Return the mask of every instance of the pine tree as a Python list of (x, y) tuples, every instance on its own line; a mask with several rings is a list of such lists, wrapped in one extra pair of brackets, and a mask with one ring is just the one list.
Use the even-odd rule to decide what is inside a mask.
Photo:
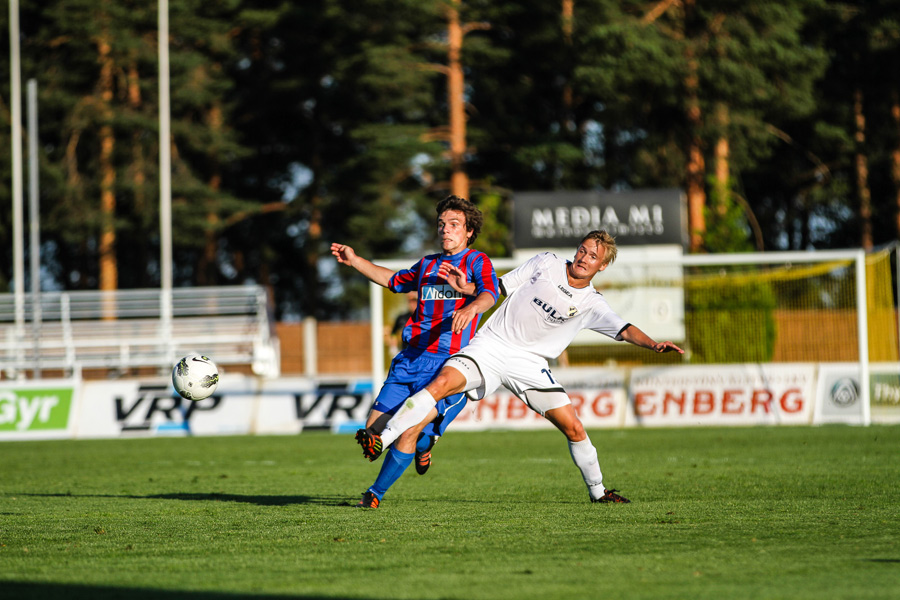
[[(687, 192), (691, 248), (718, 251), (747, 248), (750, 217), (740, 215), (753, 204), (736, 195), (735, 182), (740, 181), (740, 172), (751, 168), (769, 153), (776, 138), (766, 133), (768, 120), (809, 112), (812, 108), (812, 85), (824, 65), (823, 53), (807, 47), (799, 35), (812, 2), (760, 2), (749, 4), (729, 1), (676, 3), (664, 1), (621, 4), (621, 13), (611, 8), (604, 19), (590, 30), (584, 54), (588, 57), (578, 73), (584, 89), (600, 98), (608, 99), (607, 112), (614, 116), (619, 130), (627, 126), (639, 152), (630, 158), (619, 149), (616, 156), (634, 164), (633, 171), (654, 173), (649, 181), (671, 181), (671, 175), (661, 176), (673, 167), (682, 169), (676, 181)], [(627, 178), (630, 186), (646, 184), (648, 180), (634, 175)], [(600, 118), (604, 126), (612, 120)]]
[[(28, 70), (39, 75), (42, 148), (46, 148), (46, 212), (44, 236), (57, 251), (49, 262), (61, 281), (74, 287), (110, 289), (158, 284), (158, 121), (157, 6), (131, 0), (61, 0), (36, 6), (32, 15), (33, 34), (27, 38)], [(212, 164), (244, 154), (225, 118), (209, 119), (209, 115), (228, 108), (219, 106), (230, 84), (214, 60), (228, 60), (228, 5), (186, 0), (172, 4), (171, 25), (173, 152), (174, 235), (178, 281), (195, 281), (197, 241), (216, 228), (196, 206), (200, 201), (208, 204), (207, 214), (228, 215), (247, 206), (216, 187)]]

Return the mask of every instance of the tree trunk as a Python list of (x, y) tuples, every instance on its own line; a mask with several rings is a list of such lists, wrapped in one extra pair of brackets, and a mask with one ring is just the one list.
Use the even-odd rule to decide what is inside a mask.
[[(319, 277), (319, 264), (320, 254), (319, 250), (321, 243), (323, 230), (322, 219), (322, 198), (317, 191), (310, 197), (309, 208), (309, 226), (307, 234), (307, 239), (304, 244), (306, 258), (305, 281), (317, 282)], [(314, 286), (317, 288), (307, 301), (316, 304), (304, 306), (306, 316), (318, 318), (322, 318), (322, 314), (320, 301), (323, 296), (320, 286)], [(259, 283), (263, 285), (269, 285), (269, 279), (261, 279), (266, 273), (261, 271)]]
[(717, 103), (715, 117), (719, 133), (714, 151), (714, 174), (713, 193), (715, 204), (715, 209), (718, 215), (724, 217), (727, 211), (730, 194), (730, 144), (727, 135), (727, 129), (730, 119), (728, 106), (723, 103)]
[(448, 21), (448, 99), (450, 114), (450, 131), (451, 193), (462, 198), (469, 198), (469, 183), (467, 175), (464, 169), (464, 158), (466, 147), (466, 124), (464, 100), (464, 78), (460, 59), (463, 35), (463, 31), (459, 21), (458, 0), (454, 0), (447, 7)]
[(857, 193), (859, 201), (859, 213), (861, 224), (861, 244), (864, 250), (869, 251), (873, 248), (871, 194), (868, 182), (868, 164), (865, 152), (865, 117), (863, 109), (863, 92), (858, 86), (854, 92), (855, 139), (856, 144), (855, 165), (857, 188)]
[(113, 154), (115, 145), (114, 131), (110, 123), (112, 119), (113, 79), (114, 66), (109, 41), (104, 37), (99, 38), (98, 45), (99, 61), (101, 66), (99, 84), (103, 118), (104, 124), (99, 128), (100, 151), (99, 169), (100, 173), (100, 182), (101, 226), (99, 248), (100, 277), (99, 282), (100, 290), (116, 290), (118, 286), (117, 273), (115, 216), (116, 206), (115, 188), (116, 176)]
[[(219, 222), (219, 217), (215, 210), (216, 201), (211, 198), (208, 202), (207, 218), (207, 227), (204, 233), (204, 247), (197, 270), (197, 284), (202, 285), (212, 285), (216, 284), (215, 268), (218, 243), (218, 235), (217, 230)], [(211, 132), (215, 136), (221, 131), (223, 123), (222, 109), (218, 103), (214, 103), (208, 113), (207, 119)], [(213, 172), (207, 184), (214, 193), (218, 193), (221, 188), (221, 175), (219, 163), (216, 157), (210, 157), (213, 165)]]
[(698, 93), (699, 82), (697, 73), (698, 65), (692, 50), (689, 46), (688, 55), (689, 74), (685, 81), (686, 97), (686, 114), (688, 127), (686, 192), (688, 204), (688, 216), (690, 236), (690, 252), (698, 252), (702, 250), (706, 231), (706, 221), (704, 212), (706, 205), (706, 195), (704, 185), (705, 165), (700, 134), (702, 119)]
[(572, 41), (574, 6), (574, 0), (562, 0), (562, 27), (566, 44), (571, 45)]
[[(146, 163), (143, 144), (141, 143), (142, 131), (138, 128), (132, 134), (132, 162), (131, 169), (133, 186), (134, 211), (137, 216), (142, 227), (146, 224), (145, 216), (149, 209), (146, 202)], [(136, 114), (140, 112), (142, 101), (140, 86), (140, 78), (136, 59), (132, 58), (128, 68), (127, 82), (128, 88), (128, 103), (130, 108)], [(138, 243), (137, 251), (139, 258), (138, 265), (146, 265), (150, 263), (149, 244), (145, 243)], [(149, 287), (149, 274), (143, 268), (137, 279), (139, 287)], [(143, 231), (135, 232), (139, 236), (143, 236)]]
[[(701, 135), (702, 117), (699, 96), (699, 62), (692, 44), (694, 15), (696, 8), (696, 0), (682, 0), (683, 19), (681, 36), (685, 44), (685, 56), (688, 68), (688, 74), (684, 81), (685, 95), (685, 114), (688, 129), (685, 152), (687, 162), (685, 184), (688, 206), (689, 252), (698, 252), (703, 249), (704, 239), (707, 228), (705, 219), (706, 195), (704, 183), (705, 175), (705, 162)], [(641, 18), (641, 22), (646, 25), (654, 22), (670, 8), (679, 4), (678, 0), (661, 0)], [(721, 149), (728, 153), (727, 139)]]
[(702, 118), (699, 93), (699, 63), (693, 43), (695, 11), (696, 0), (683, 0), (684, 18), (684, 34), (686, 61), (689, 73), (685, 79), (685, 107), (687, 127), (686, 154), (687, 161), (686, 186), (690, 239), (689, 248), (691, 252), (698, 252), (703, 249), (705, 233), (707, 229), (705, 216), (706, 196), (704, 181), (705, 177), (705, 162), (701, 138)]
[[(209, 202), (210, 206), (206, 215), (207, 227), (204, 233), (204, 246), (197, 272), (197, 285), (215, 285), (216, 281), (215, 267), (218, 244), (218, 237), (217, 230), (219, 218), (214, 209), (215, 202), (212, 198)], [(221, 188), (221, 175), (217, 172), (210, 179), (208, 184), (211, 190), (218, 192)]]

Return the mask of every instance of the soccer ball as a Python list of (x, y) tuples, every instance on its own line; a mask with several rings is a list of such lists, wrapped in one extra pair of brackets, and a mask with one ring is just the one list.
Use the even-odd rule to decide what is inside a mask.
[(172, 378), (173, 385), (177, 393), (187, 400), (203, 400), (213, 394), (216, 389), (219, 379), (217, 366), (210, 358), (200, 355), (188, 355), (177, 362), (173, 369)]

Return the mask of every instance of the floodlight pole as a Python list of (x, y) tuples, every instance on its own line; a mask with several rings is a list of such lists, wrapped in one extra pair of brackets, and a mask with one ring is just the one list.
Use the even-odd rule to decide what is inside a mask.
[(160, 310), (162, 333), (166, 346), (167, 360), (173, 360), (171, 345), (172, 307), (172, 243), (171, 220), (171, 155), (170, 110), (169, 49), (168, 0), (158, 0), (158, 51), (159, 73), (159, 112), (160, 178), (160, 271), (161, 283)]
[(41, 361), (40, 342), (42, 317), (40, 263), (40, 225), (39, 202), (39, 168), (38, 149), (37, 80), (29, 79), (27, 83), (27, 113), (29, 149), (29, 205), (30, 257), (32, 324), (35, 353), (35, 358), (33, 370), (33, 379), (39, 379), (41, 375)]
[[(23, 340), (25, 315), (24, 304), (24, 252), (23, 165), (22, 130), (22, 107), (19, 12), (19, 0), (10, 0), (9, 13), (11, 72), (11, 119), (13, 218), (13, 270), (14, 292), (15, 334), (17, 342)], [(17, 376), (22, 377), (23, 373), (17, 370)]]

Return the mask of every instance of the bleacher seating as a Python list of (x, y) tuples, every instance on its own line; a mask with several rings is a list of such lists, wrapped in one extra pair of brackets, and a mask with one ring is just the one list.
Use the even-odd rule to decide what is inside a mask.
[(25, 294), (17, 320), (14, 294), (0, 294), (0, 366), (5, 376), (12, 377), (35, 368), (72, 372), (87, 369), (108, 369), (114, 372), (145, 368), (169, 369), (179, 357), (191, 353), (206, 354), (221, 365), (246, 365), (256, 374), (275, 376), (279, 373), (278, 341), (269, 318), (267, 293), (262, 286), (226, 286), (181, 288), (172, 289), (170, 303), (162, 302), (162, 293), (159, 289), (122, 290), (111, 292), (86, 291), (45, 292), (40, 295), (40, 312), (37, 316), (30, 294)]

